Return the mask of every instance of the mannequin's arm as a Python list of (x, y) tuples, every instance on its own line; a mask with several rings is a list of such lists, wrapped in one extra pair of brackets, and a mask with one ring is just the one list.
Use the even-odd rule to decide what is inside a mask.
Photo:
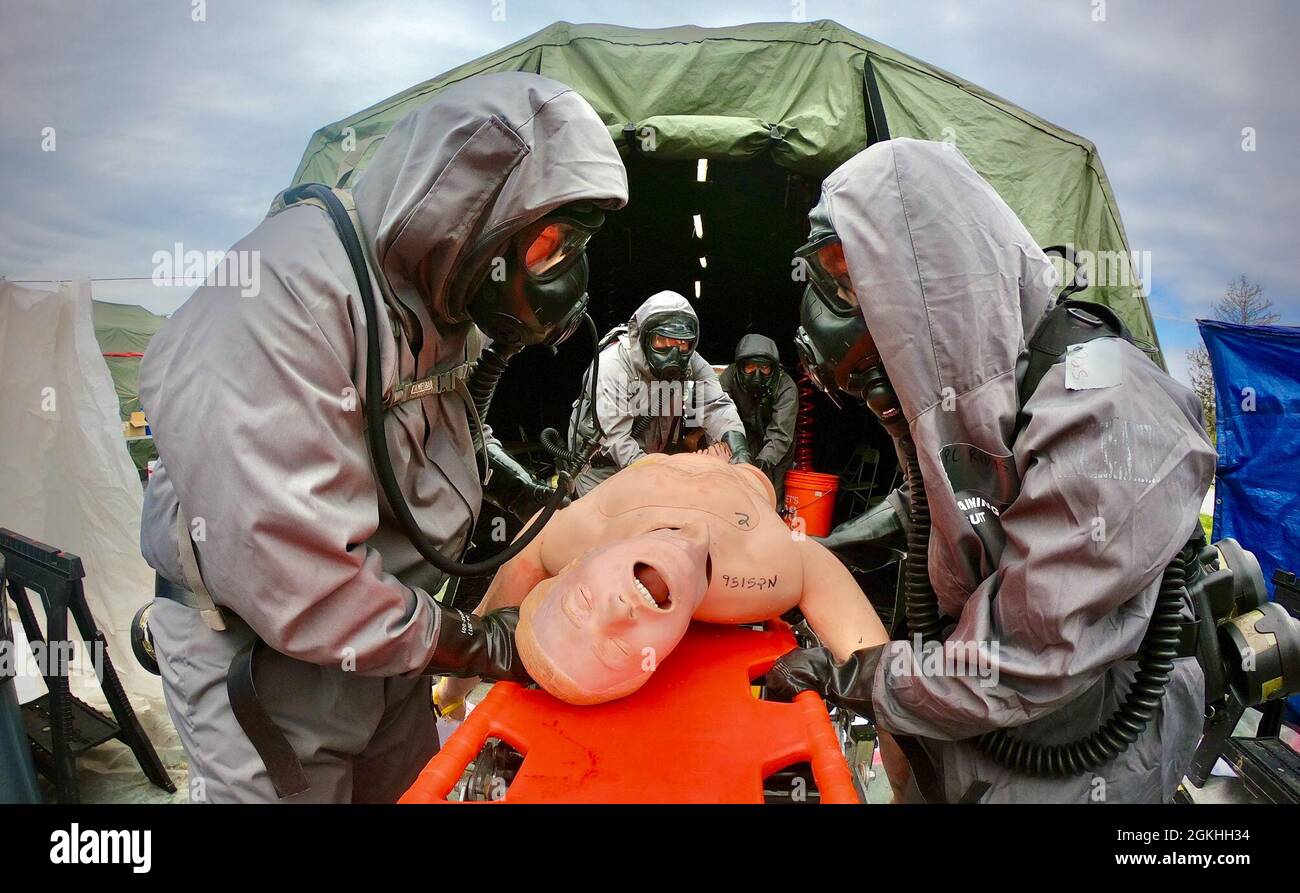
[(890, 639), (874, 609), (850, 573), (828, 549), (808, 538), (797, 543), (803, 560), (804, 589), (799, 607), (813, 631), (838, 661), (842, 661), (856, 650), (886, 643)]
[[(853, 651), (887, 642), (889, 637), (876, 612), (848, 570), (828, 549), (811, 540), (799, 542), (804, 568), (804, 591), (799, 608), (813, 631), (838, 661), (844, 661)], [(885, 771), (893, 790), (895, 804), (900, 802), (910, 774), (910, 766), (891, 736), (882, 729), (877, 729)]]
[(505, 564), (496, 574), (482, 600), (474, 610), (474, 614), (481, 615), (500, 608), (518, 606), (536, 584), (553, 575), (545, 569), (542, 557), (542, 544), (546, 535), (545, 528), (521, 552)]

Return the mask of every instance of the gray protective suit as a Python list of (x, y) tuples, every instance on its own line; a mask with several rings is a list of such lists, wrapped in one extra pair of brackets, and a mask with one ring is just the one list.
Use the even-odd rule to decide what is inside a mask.
[(976, 778), (993, 785), (983, 801), (1062, 801), (1153, 802), (1171, 798), (1194, 749), (1201, 729), (1203, 677), (1194, 659), (1179, 659), (1158, 713), (1132, 747), (1093, 773), (1063, 780), (1032, 779), (997, 765), (960, 740), (1012, 725), (1024, 740), (1060, 744), (1089, 733), (1107, 718), (1129, 688), (1163, 569), (1193, 533), (1216, 458), (1203, 431), (1197, 398), (1122, 339), (1093, 341), (1083, 355), (1051, 368), (1024, 407), (1027, 420), (1017, 435), (1017, 361), (1033, 328), (1048, 308), (1055, 272), (1013, 212), (953, 147), (901, 138), (872, 146), (833, 172), (822, 187), (865, 316), (916, 443), (933, 519), (928, 565), (941, 610), (958, 623), (944, 647), (949, 669), (978, 642), (988, 649), (982, 672), (927, 672), (911, 643), (891, 642), (877, 666), (872, 699), (882, 729), (917, 736), (935, 759), (949, 800), (959, 798)]
[[(595, 463), (576, 477), (575, 492), (580, 497), (620, 469), (648, 454), (664, 452), (677, 431), (702, 426), (711, 442), (718, 442), (726, 432), (745, 430), (734, 403), (720, 385), (717, 374), (696, 348), (690, 355), (691, 400), (685, 406), (681, 389), (654, 379), (640, 343), (641, 328), (651, 317), (671, 310), (697, 316), (685, 297), (671, 291), (662, 291), (648, 298), (635, 312), (626, 331), (604, 347), (599, 355), (599, 379), (597, 383), (597, 416), (605, 435)], [(573, 448), (589, 423), (590, 367), (570, 418), (569, 443)]]
[[(224, 682), (231, 657), (256, 634), (266, 642), (255, 676), (261, 700), (302, 763), (312, 787), (294, 801), (392, 801), (437, 749), (428, 678), (421, 675), (438, 632), (433, 598), (443, 576), (421, 559), (379, 494), (363, 432), (366, 325), (354, 275), (334, 226), (319, 206), (276, 202), (269, 217), (232, 250), (260, 253), (261, 293), (242, 298), (237, 288), (201, 287), (155, 337), (142, 364), (140, 388), (161, 459), (147, 491), (142, 531), (143, 554), (161, 576), (184, 586), (176, 523), (179, 505), (191, 526), (204, 583), (226, 614), (229, 630), (213, 632), (193, 609), (159, 599), (151, 623), (170, 713), (190, 759), (191, 798), (212, 801), (275, 800), (263, 763), (232, 716)], [(586, 100), (555, 81), (529, 73), (483, 75), (447, 88), (395, 126), (354, 189), (355, 206), (382, 318), (381, 357), (385, 394), (400, 384), (473, 360), (465, 297), (452, 288), (462, 259), (481, 244), (502, 239), (560, 205), (584, 199), (619, 208), (626, 201), (626, 174), (610, 136)], [(445, 392), (397, 404), (385, 416), (392, 464), (414, 517), (444, 554), (460, 555), (475, 523), (482, 491), (462, 393)]]
[(748, 444), (755, 464), (763, 463), (777, 492), (778, 505), (783, 504), (784, 478), (794, 459), (794, 435), (799, 403), (797, 384), (779, 365), (779, 352), (774, 340), (760, 334), (752, 333), (742, 338), (736, 349), (736, 358), (762, 356), (771, 360), (776, 378), (769, 395), (758, 400), (740, 383), (735, 362), (726, 368), (719, 377), (722, 388), (732, 399), (744, 425)]

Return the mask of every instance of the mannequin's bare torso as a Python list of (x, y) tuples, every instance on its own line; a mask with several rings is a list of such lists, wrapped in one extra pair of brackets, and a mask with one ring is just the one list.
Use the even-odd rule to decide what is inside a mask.
[(765, 476), (749, 465), (731, 465), (709, 455), (650, 456), (619, 473), (555, 516), (546, 528), (540, 553), (543, 567), (552, 576), (597, 545), (661, 529), (682, 527), (691, 522), (702, 523), (709, 529), (709, 585), (693, 618), (715, 623), (750, 623), (777, 617), (799, 604), (803, 594), (803, 557), (789, 527), (775, 514), (775, 493)]

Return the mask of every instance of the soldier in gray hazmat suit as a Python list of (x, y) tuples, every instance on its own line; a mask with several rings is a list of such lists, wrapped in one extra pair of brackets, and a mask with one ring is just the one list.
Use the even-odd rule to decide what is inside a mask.
[[(250, 722), (279, 729), (307, 779), (290, 798), (296, 801), (393, 801), (438, 749), (429, 672), (517, 677), (512, 623), (482, 623), (433, 599), (446, 577), (422, 559), (378, 490), (363, 429), (366, 323), (353, 267), (323, 204), (287, 204), (281, 195), (267, 218), (232, 250), (259, 253), (261, 292), (244, 298), (237, 288), (202, 286), (155, 337), (142, 364), (140, 389), (161, 457), (146, 494), (142, 533), (143, 554), (161, 578), (149, 621), (170, 712), (189, 758), (192, 799), (215, 802), (275, 800), (283, 792), (232, 709), (226, 678), (234, 660), (260, 638), (254, 678), (263, 716)], [(479, 76), (442, 90), (394, 127), (352, 190), (357, 227), (381, 318), (379, 343), (391, 464), (419, 527), (443, 554), (462, 554), (483, 498), (462, 373), (481, 342), (474, 322), (495, 338), (494, 320), (480, 311), (489, 288), (512, 289), (507, 302), (546, 288), (572, 289), (571, 303), (586, 297), (585, 231), (563, 218), (570, 213), (591, 221), (627, 201), (626, 172), (606, 128), (586, 101), (560, 83), (530, 73)], [(224, 630), (205, 622), (215, 611), (189, 607), (203, 588), (224, 618)], [(506, 280), (490, 284), (486, 274), (494, 259), (505, 259)], [(411, 389), (411, 385), (445, 371), (435, 387)]]
[[(820, 272), (822, 303), (805, 297), (804, 326), (821, 326), (824, 308), (860, 310), (866, 329), (835, 378), (863, 400), (901, 444), (912, 438), (932, 519), (927, 568), (940, 612), (956, 624), (928, 662), (913, 639), (862, 650), (838, 667), (820, 648), (791, 651), (766, 677), (778, 698), (812, 688), (834, 701), (872, 715), (881, 729), (919, 742), (938, 777), (939, 797), (951, 801), (983, 789), (981, 802), (1158, 802), (1171, 798), (1193, 753), (1202, 725), (1203, 674), (1193, 657), (1178, 658), (1154, 715), (1134, 742), (1108, 762), (1066, 777), (1041, 777), (998, 762), (968, 739), (1007, 728), (1023, 742), (1056, 746), (1088, 736), (1110, 717), (1134, 681), (1134, 657), (1150, 622), (1163, 571), (1197, 529), (1199, 508), (1215, 467), (1196, 397), (1122, 337), (1101, 337), (1052, 365), (1021, 407), (1016, 379), (1029, 336), (1048, 311), (1055, 271), (1015, 215), (956, 149), (941, 143), (899, 139), (871, 146), (829, 175), (811, 218), (814, 238), (804, 251)], [(914, 501), (904, 489), (889, 501), (905, 517)]]
[[(599, 360), (595, 415), (603, 430), (600, 452), (575, 481), (575, 494), (584, 495), (605, 479), (649, 453), (664, 453), (685, 430), (702, 427), (712, 443), (726, 442), (731, 449), (733, 463), (751, 461), (743, 425), (732, 400), (722, 388), (712, 366), (698, 353), (699, 325), (697, 315), (687, 299), (673, 291), (661, 291), (641, 303), (626, 327), (617, 328), (606, 336)], [(573, 450), (591, 433), (590, 366), (570, 418), (569, 443)], [(667, 347), (655, 348), (656, 339)]]
[(737, 345), (734, 362), (725, 369), (719, 377), (722, 388), (732, 399), (745, 427), (747, 442), (754, 464), (768, 476), (776, 490), (778, 508), (784, 504), (784, 478), (794, 459), (794, 435), (799, 404), (798, 389), (792, 378), (781, 368), (778, 347), (772, 339), (756, 332), (743, 337)]

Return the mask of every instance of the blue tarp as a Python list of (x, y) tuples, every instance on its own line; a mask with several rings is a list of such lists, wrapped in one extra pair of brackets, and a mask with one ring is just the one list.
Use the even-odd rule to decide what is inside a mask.
[[(1274, 570), (1300, 571), (1300, 327), (1242, 325), (1197, 320), (1210, 358), (1215, 383), (1217, 459), (1213, 531), (1215, 540), (1231, 536), (1257, 555), (1271, 594)], [(1288, 700), (1293, 717), (1300, 713), (1300, 695)]]
[(1197, 321), (1211, 361), (1216, 390), (1216, 430), (1218, 454), (1214, 524), (1214, 538), (1232, 537), (1257, 554), (1272, 592), (1272, 575), (1277, 568), (1300, 572), (1300, 327), (1251, 326), (1209, 321)]

